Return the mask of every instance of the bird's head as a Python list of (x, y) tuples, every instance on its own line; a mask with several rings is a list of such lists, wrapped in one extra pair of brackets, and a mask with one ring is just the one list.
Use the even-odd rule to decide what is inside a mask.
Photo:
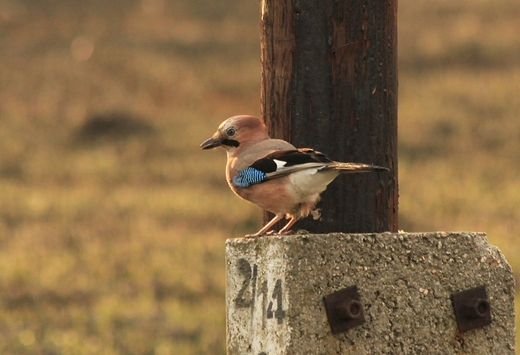
[(219, 146), (225, 149), (229, 153), (246, 144), (262, 140), (269, 139), (265, 125), (259, 118), (253, 116), (241, 115), (239, 116), (234, 116), (222, 122), (212, 137), (204, 141), (200, 146), (203, 149), (211, 149)]

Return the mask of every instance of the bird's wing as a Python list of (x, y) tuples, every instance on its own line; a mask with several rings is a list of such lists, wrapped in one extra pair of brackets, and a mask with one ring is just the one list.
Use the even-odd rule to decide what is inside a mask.
[(302, 148), (302, 149), (279, 151), (273, 152), (264, 158), (257, 161), (252, 165), (253, 168), (262, 169), (266, 174), (266, 179), (271, 179), (281, 177), (297, 171), (313, 168), (321, 169), (334, 162), (318, 151), (307, 148)]
[(323, 153), (306, 148), (291, 150), (281, 150), (273, 152), (262, 158), (257, 160), (250, 166), (240, 171), (231, 181), (238, 187), (247, 187), (265, 181), (282, 177), (292, 173), (306, 169), (323, 169), (334, 162), (328, 158)]

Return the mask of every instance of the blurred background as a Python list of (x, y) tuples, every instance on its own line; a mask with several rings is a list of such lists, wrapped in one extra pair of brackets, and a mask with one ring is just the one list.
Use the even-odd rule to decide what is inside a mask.
[[(0, 354), (225, 354), (225, 240), (258, 230), (262, 212), (237, 198), (227, 188), (224, 176), (225, 153), (221, 151), (202, 152), (198, 147), (226, 117), (242, 113), (260, 115), (259, 2), (239, 0), (0, 0)], [(490, 242), (501, 249), (515, 270), (520, 270), (520, 3), (516, 0), (401, 0), (399, 4), (399, 130), (400, 228), (406, 231), (487, 231)]]

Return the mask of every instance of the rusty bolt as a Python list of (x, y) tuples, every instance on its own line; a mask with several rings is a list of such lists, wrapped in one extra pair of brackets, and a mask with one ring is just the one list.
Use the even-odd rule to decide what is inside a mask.
[(475, 298), (471, 298), (463, 305), (462, 310), (465, 316), (472, 318), (485, 318), (490, 312), (490, 306), (489, 302), (485, 299)]
[(349, 319), (353, 319), (353, 320), (361, 318), (363, 314), (363, 307), (362, 303), (356, 300), (349, 299), (345, 302), (339, 306), (336, 310), (338, 314), (338, 317), (345, 320)]
[(488, 325), (492, 323), (491, 310), (491, 305), (487, 294), (485, 285), (480, 286), (458, 292), (452, 294), (452, 300), (458, 328), (462, 332)]
[(353, 285), (324, 296), (324, 301), (328, 320), (333, 334), (335, 334), (346, 331), (351, 328), (361, 325), (365, 322), (363, 305), (360, 300), (356, 285)]

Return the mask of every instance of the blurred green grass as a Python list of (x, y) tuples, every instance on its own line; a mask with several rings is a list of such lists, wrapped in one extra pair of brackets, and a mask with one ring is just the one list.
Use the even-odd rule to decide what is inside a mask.
[[(257, 2), (196, 0), (191, 2), (152, 0), (73, 1), (59, 0), (34, 1), (0, 0), (0, 279), (0, 353), (6, 354), (225, 354), (225, 290), (224, 239), (245, 234), (260, 226), (260, 211), (234, 197), (228, 190), (223, 177), (224, 153), (199, 151), (198, 146), (225, 117), (241, 113), (259, 114), (260, 63)], [(516, 271), (520, 268), (520, 180), (520, 101), (518, 97), (520, 78), (520, 4), (513, 0), (446, 1), (405, 0), (399, 3), (399, 68), (400, 212), (401, 228), (407, 231), (456, 230), (487, 231), (491, 243), (500, 247)], [(95, 116), (111, 120), (125, 134), (115, 135), (105, 128), (87, 131)], [(72, 42), (84, 44), (71, 52)]]

